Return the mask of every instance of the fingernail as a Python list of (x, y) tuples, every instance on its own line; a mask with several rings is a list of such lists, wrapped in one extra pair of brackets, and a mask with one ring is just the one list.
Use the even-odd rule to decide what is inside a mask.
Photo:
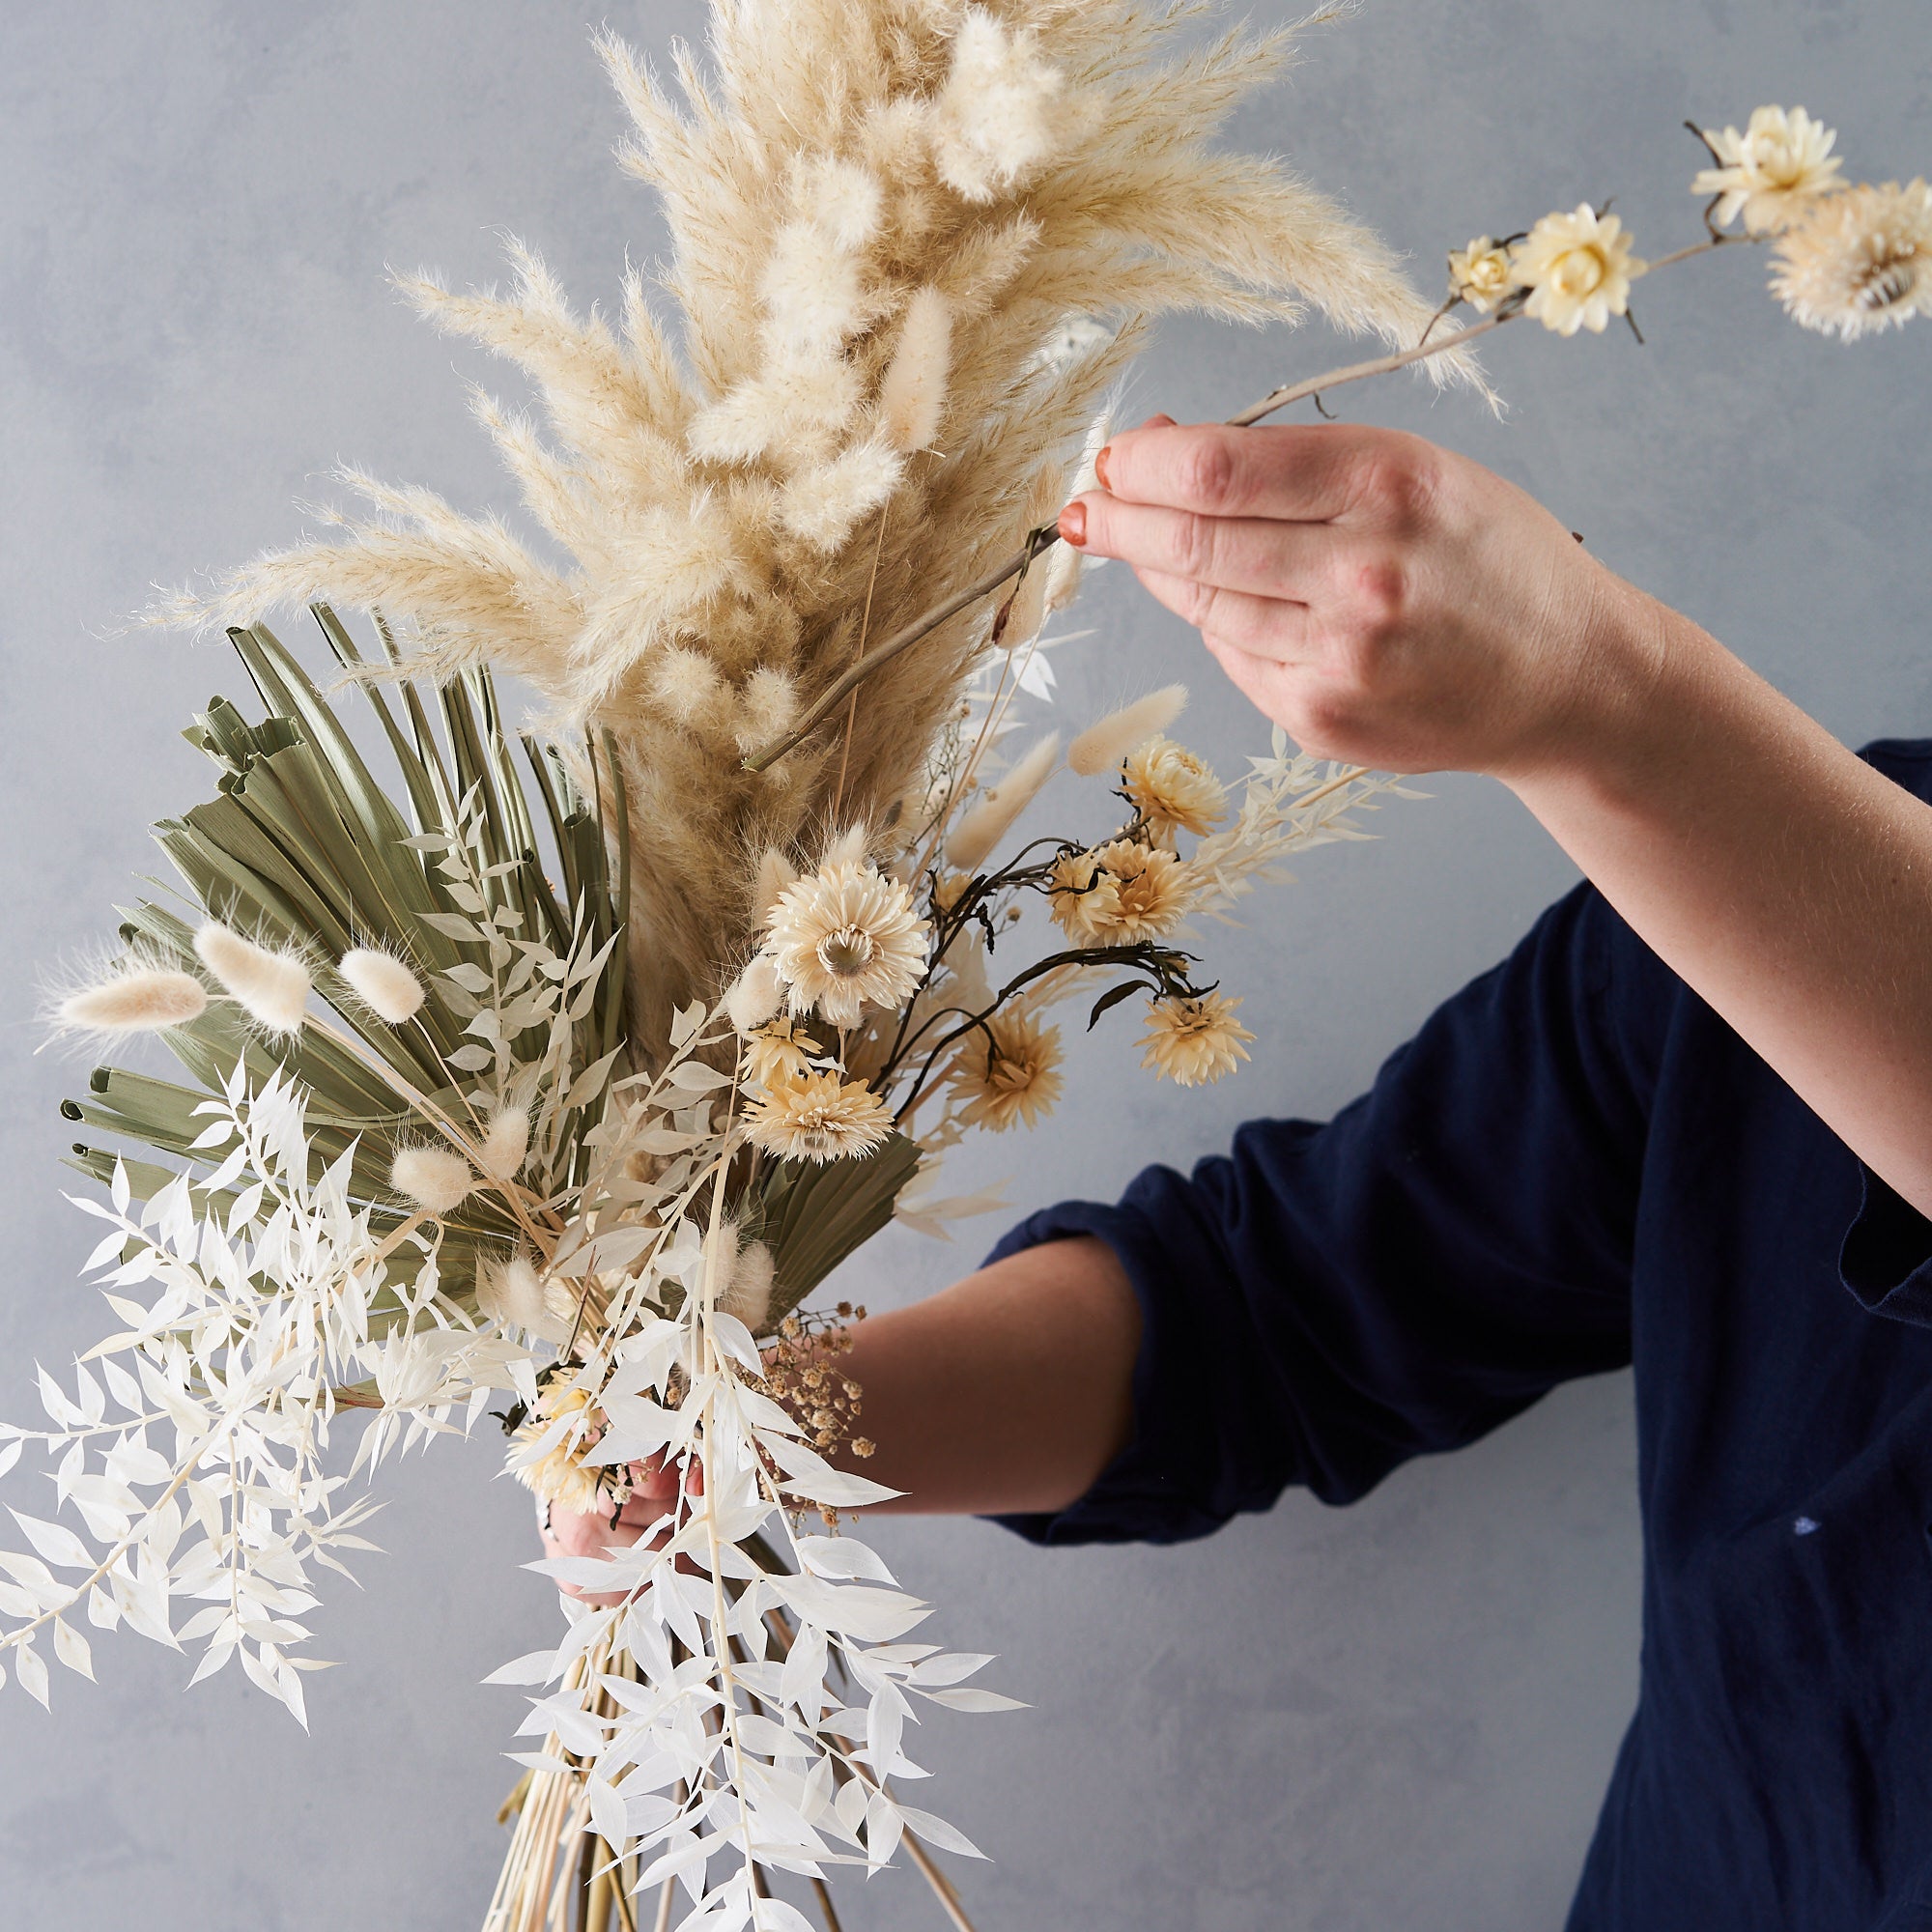
[(1101, 447), (1094, 459), (1094, 468), (1095, 475), (1102, 488), (1110, 488), (1108, 471), (1111, 453), (1111, 445)]
[(1065, 507), (1058, 520), (1057, 527), (1061, 538), (1072, 547), (1083, 548), (1086, 542), (1087, 512), (1084, 503), (1075, 500)]
[(1148, 418), (1142, 427), (1147, 428), (1177, 427), (1176, 419), (1164, 413), (1157, 413)]

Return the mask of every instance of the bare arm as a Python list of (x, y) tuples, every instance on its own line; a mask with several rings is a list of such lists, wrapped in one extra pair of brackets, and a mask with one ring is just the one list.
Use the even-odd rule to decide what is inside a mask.
[[(991, 1265), (911, 1307), (867, 1319), (838, 1366), (863, 1388), (864, 1428), (878, 1447), (864, 1463), (842, 1452), (835, 1460), (906, 1494), (883, 1509), (955, 1514), (1051, 1513), (1082, 1495), (1127, 1440), (1131, 1423), (1131, 1378), (1142, 1327), (1138, 1305), (1118, 1259), (1101, 1240), (1083, 1237), (1044, 1243)], [(636, 1541), (674, 1494), (674, 1476), (654, 1468), (616, 1520), (553, 1510), (543, 1539), (547, 1555), (593, 1555)]]
[(1412, 437), (1357, 428), (1183, 429), (1161, 421), (1115, 440), (1102, 490), (1068, 507), (1062, 531), (1089, 549), (1128, 560), (1151, 592), (1193, 623), (1236, 685), (1308, 750), (1397, 771), (1462, 769), (1494, 775), (1519, 795), (1654, 951), (1717, 1009), (1858, 1154), (1919, 1209), (1932, 1212), (1932, 810), (1870, 769), (1696, 626), (1599, 565), (1534, 501), (1488, 470)]

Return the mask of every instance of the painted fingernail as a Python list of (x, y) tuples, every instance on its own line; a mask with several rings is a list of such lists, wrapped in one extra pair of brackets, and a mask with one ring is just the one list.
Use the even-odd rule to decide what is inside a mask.
[(1066, 505), (1058, 519), (1058, 531), (1064, 541), (1075, 548), (1085, 547), (1086, 539), (1087, 513), (1085, 504), (1076, 500)]
[(1102, 488), (1110, 488), (1109, 473), (1109, 466), (1111, 454), (1111, 445), (1101, 447), (1094, 459), (1094, 469), (1095, 475)]

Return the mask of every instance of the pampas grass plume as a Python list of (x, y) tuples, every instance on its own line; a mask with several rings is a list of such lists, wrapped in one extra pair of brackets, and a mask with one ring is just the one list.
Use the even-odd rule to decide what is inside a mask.
[(1061, 740), (1056, 732), (1040, 740), (964, 814), (947, 843), (949, 863), (965, 872), (977, 871), (1057, 767)]
[(272, 1034), (294, 1034), (302, 1027), (311, 984), (308, 969), (297, 954), (266, 948), (222, 923), (211, 921), (203, 924), (194, 937), (195, 952), (223, 988), (263, 1028)]
[(949, 301), (939, 290), (927, 284), (916, 291), (909, 303), (894, 356), (882, 383), (878, 399), (879, 423), (883, 433), (895, 448), (905, 454), (932, 447), (944, 411), (951, 361), (952, 317)]
[(388, 1025), (400, 1026), (415, 1015), (425, 1002), (425, 989), (410, 967), (394, 954), (377, 948), (356, 948), (345, 954), (340, 963), (341, 976), (364, 1006)]
[(165, 969), (136, 966), (80, 988), (61, 999), (54, 1012), (63, 1028), (112, 1036), (156, 1031), (191, 1022), (206, 1009), (208, 995), (201, 981), (189, 974)]
[(513, 1179), (524, 1166), (529, 1148), (529, 1120), (526, 1110), (509, 1106), (498, 1112), (490, 1122), (480, 1147), (484, 1170), (498, 1179)]
[(1067, 764), (1079, 776), (1092, 777), (1116, 770), (1126, 755), (1149, 738), (1167, 729), (1179, 716), (1188, 698), (1185, 686), (1177, 684), (1155, 691), (1104, 717), (1075, 738), (1068, 750)]

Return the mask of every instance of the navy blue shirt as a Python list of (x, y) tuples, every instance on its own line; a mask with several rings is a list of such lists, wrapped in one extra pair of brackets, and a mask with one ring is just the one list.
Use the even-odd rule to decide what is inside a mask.
[[(1566, 1379), (1634, 1364), (1645, 1570), (1641, 1687), (1569, 1922), (1572, 1932), (1899, 1932), (1932, 1923), (1932, 1225), (1869, 1171), (1587, 886), (1551, 907), (1510, 959), (1448, 1002), (1382, 1068), (1372, 1090), (1329, 1122), (1256, 1122), (1190, 1176), (1149, 1168), (1116, 1206), (1067, 1204), (1032, 1215), (994, 1253), (1074, 1235), (1097, 1235), (1121, 1257), (1144, 1311), (1131, 1442), (1087, 1495), (1057, 1516), (1003, 1519), (1041, 1544), (1198, 1538), (1298, 1483), (1331, 1504), (1352, 1501), (1408, 1457), (1470, 1443)], [(1864, 755), (1920, 797), (1932, 797), (1932, 745), (1889, 742)]]

